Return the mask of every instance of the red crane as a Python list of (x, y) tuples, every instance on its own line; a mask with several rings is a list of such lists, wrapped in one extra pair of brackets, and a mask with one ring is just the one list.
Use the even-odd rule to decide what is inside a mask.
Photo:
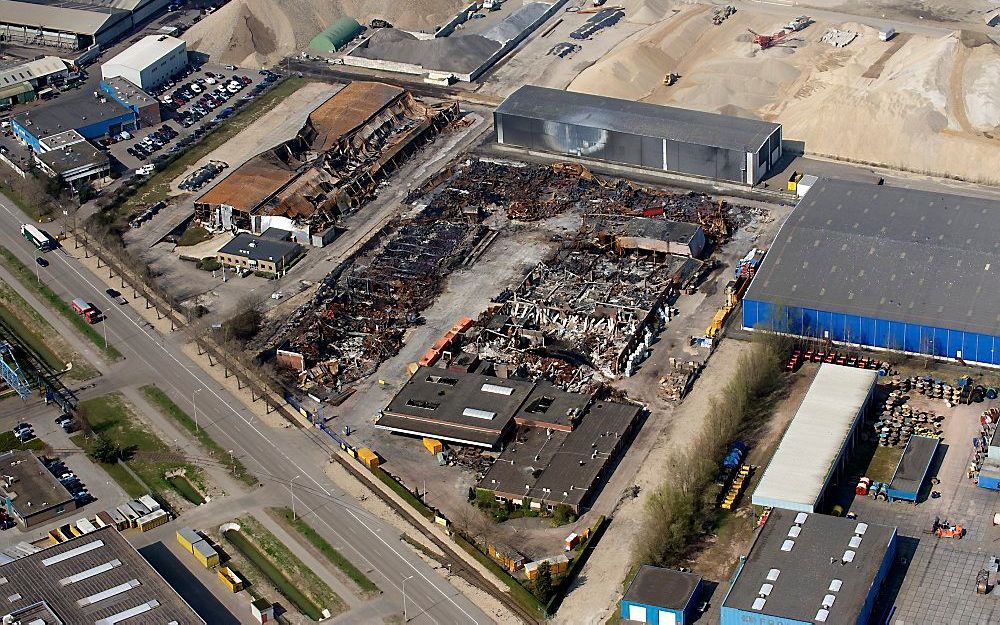
[(788, 32), (783, 30), (771, 35), (762, 35), (750, 29), (747, 30), (754, 36), (752, 40), (754, 44), (758, 45), (761, 50), (766, 49), (784, 41), (788, 35)]

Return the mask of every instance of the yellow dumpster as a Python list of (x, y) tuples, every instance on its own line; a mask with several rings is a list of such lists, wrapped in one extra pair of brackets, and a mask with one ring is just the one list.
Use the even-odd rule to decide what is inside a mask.
[(202, 536), (192, 529), (188, 527), (180, 528), (176, 533), (176, 541), (188, 552), (193, 554), (193, 545), (198, 542), (203, 540)]
[(203, 540), (192, 545), (193, 554), (198, 561), (206, 568), (210, 568), (219, 564), (219, 553), (209, 544)]
[(431, 455), (435, 455), (439, 453), (443, 452), (443, 444), (439, 440), (428, 438), (422, 438), (423, 445)]
[(372, 471), (379, 466), (379, 459), (376, 453), (368, 448), (360, 448), (357, 452), (357, 456), (359, 461)]
[(230, 591), (234, 593), (241, 591), (244, 587), (244, 582), (237, 574), (227, 567), (220, 567), (217, 573), (219, 578)]

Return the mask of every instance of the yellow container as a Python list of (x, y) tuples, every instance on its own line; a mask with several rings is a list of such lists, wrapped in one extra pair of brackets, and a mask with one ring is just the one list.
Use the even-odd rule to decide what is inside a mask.
[(203, 540), (202, 536), (192, 529), (187, 527), (179, 529), (176, 533), (176, 541), (189, 553), (193, 553), (193, 545), (198, 542)]
[(217, 573), (218, 577), (229, 590), (234, 593), (241, 591), (244, 587), (244, 581), (234, 572), (227, 567), (220, 567)]
[(357, 451), (357, 456), (359, 461), (371, 470), (379, 467), (379, 458), (370, 448), (362, 448)]
[(48, 532), (48, 536), (53, 545), (57, 545), (64, 541), (64, 540), (58, 530), (54, 528)]
[(193, 550), (193, 554), (198, 561), (206, 568), (210, 568), (219, 564), (219, 553), (210, 545), (203, 540), (196, 543), (192, 546)]
[(430, 454), (435, 455), (439, 453), (443, 452), (443, 444), (439, 440), (428, 438), (423, 438), (422, 441), (424, 446)]
[(163, 510), (159, 510), (143, 516), (137, 519), (137, 527), (141, 532), (145, 532), (160, 526), (168, 522), (170, 519), (170, 515)]

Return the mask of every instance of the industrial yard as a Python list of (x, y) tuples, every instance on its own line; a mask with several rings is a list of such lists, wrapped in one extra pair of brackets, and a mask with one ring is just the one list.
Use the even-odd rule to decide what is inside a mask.
[[(1, 1), (0, 275), (6, 287), (0, 318), (0, 459), (10, 465), (0, 484), (0, 573), (14, 582), (35, 563), (78, 598), (13, 596), (4, 620), (75, 621), (79, 612), (121, 623), (167, 613), (178, 623), (355, 622), (771, 625), (775, 623), (990, 624), (1000, 621), (1000, 373), (996, 278), (1000, 104), (1000, 8), (971, 0), (706, 3), (699, 0), (332, 0), (171, 2), (167, 0)], [(71, 563), (102, 545), (125, 556), (84, 572)]]

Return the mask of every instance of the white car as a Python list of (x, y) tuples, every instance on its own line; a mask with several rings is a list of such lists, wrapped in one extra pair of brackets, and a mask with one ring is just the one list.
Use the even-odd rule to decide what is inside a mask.
[(238, 85), (230, 84), (227, 88), (230, 94), (234, 94), (238, 93), (240, 89), (240, 87), (236, 86)]
[(216, 79), (212, 77), (206, 77), (205, 79), (205, 83), (212, 85), (212, 84), (216, 84)]
[(197, 84), (191, 84), (190, 89), (193, 93), (198, 94), (202, 93), (203, 90), (202, 87)]

